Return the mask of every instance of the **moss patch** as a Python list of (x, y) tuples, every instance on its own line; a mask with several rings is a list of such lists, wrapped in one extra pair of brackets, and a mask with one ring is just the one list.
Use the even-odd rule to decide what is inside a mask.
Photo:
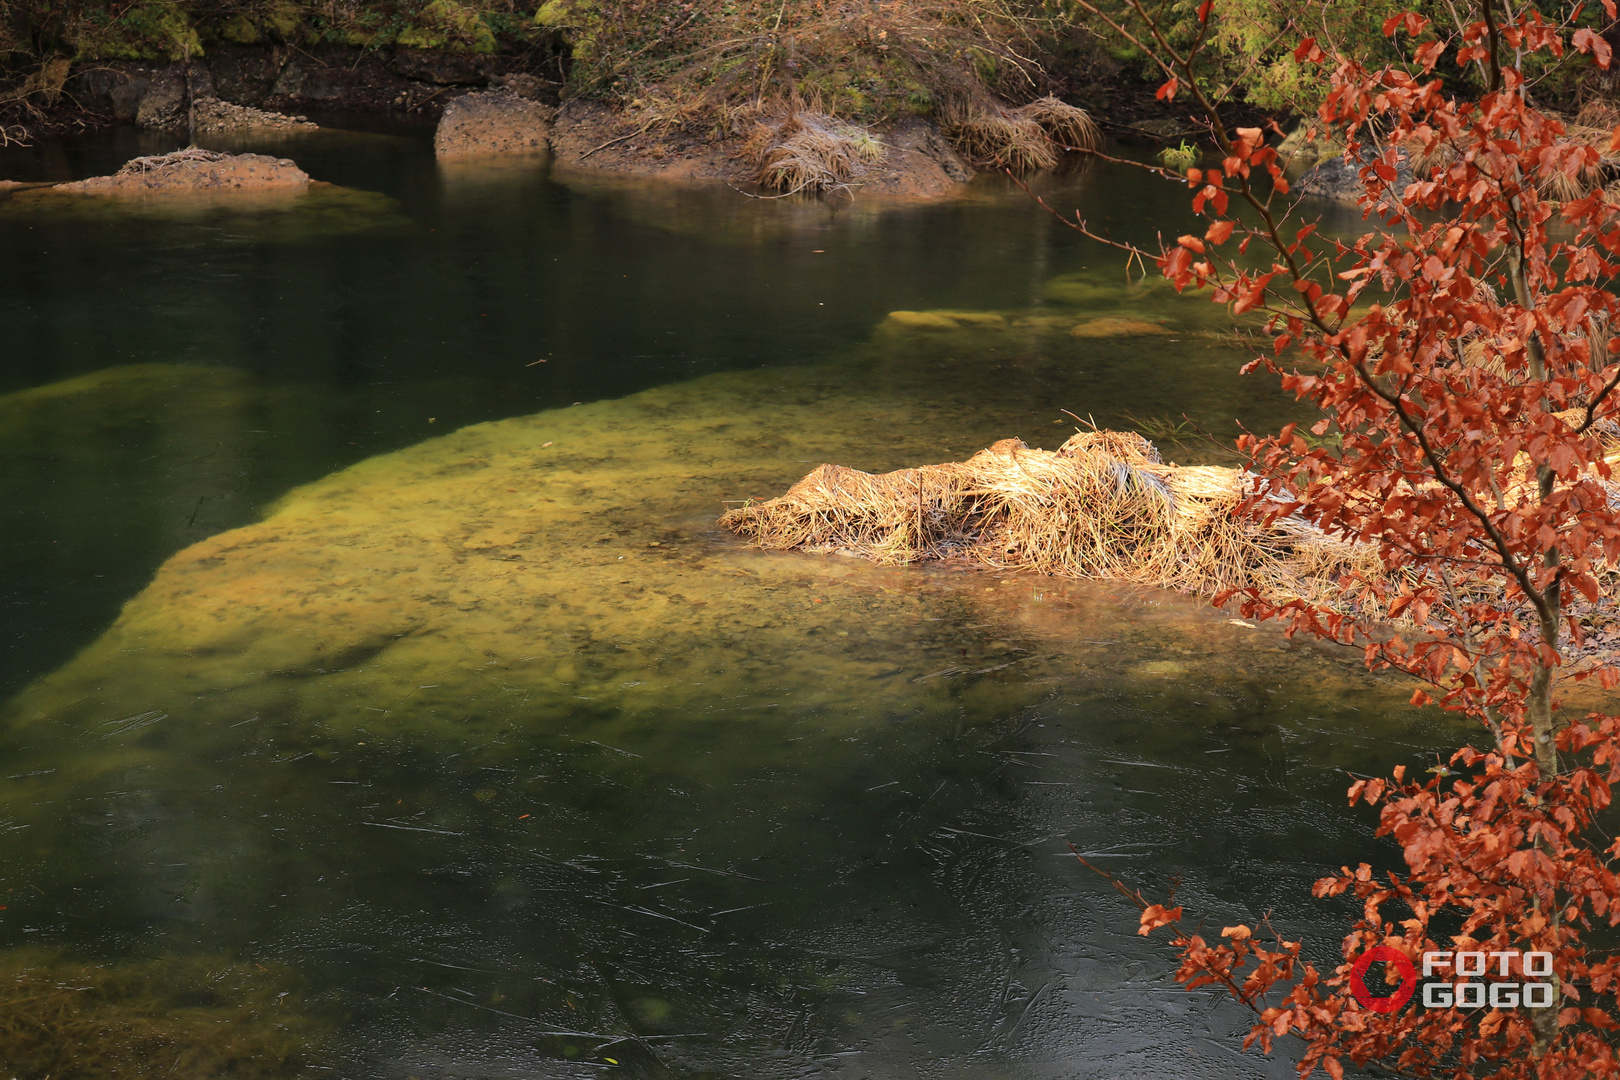
[(119, 227), (135, 216), (206, 226), (228, 224), (232, 230), (262, 241), (298, 243), (314, 238), (405, 226), (406, 220), (393, 199), (382, 195), (315, 181), (303, 187), (267, 188), (258, 190), (82, 193), (35, 187), (0, 194), (0, 215), (96, 223)]
[(125, 1078), (129, 1080), (175, 1076), (263, 1080), (301, 1075), (301, 1057), (321, 1027), (299, 1008), (296, 983), (286, 971), (204, 958), (192, 958), (118, 964), (76, 960), (38, 949), (0, 953), (0, 1066), (18, 1080)]

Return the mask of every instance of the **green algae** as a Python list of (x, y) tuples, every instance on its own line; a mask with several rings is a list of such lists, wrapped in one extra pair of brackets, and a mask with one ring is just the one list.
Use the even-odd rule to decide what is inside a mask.
[[(862, 564), (750, 553), (712, 531), (712, 516), (728, 502), (771, 494), (825, 459), (877, 470), (952, 456), (942, 441), (979, 446), (1009, 434), (1004, 420), (982, 417), (970, 380), (944, 382), (932, 400), (886, 387), (883, 371), (831, 368), (715, 376), (610, 401), (480, 425), (367, 461), (286, 494), (260, 522), (211, 536), (172, 557), (97, 642), (65, 668), (39, 681), (6, 708), (18, 732), (37, 728), (103, 732), (133, 706), (200, 731), (254, 711), (289, 718), (302, 737), (341, 741), (378, 728), (457, 738), (511, 724), (494, 702), (514, 694), (530, 698), (528, 723), (560, 723), (581, 709), (624, 715), (732, 694), (746, 700), (759, 669), (829, 706), (892, 693), (898, 703), (934, 693), (881, 646), (916, 616), (904, 606), (865, 601), (858, 617), (817, 590), (849, 590), (877, 571)], [(149, 742), (140, 725), (106, 742), (126, 755)], [(693, 640), (726, 643), (725, 655), (682, 655)], [(1050, 424), (1053, 444), (1070, 429)]]
[(1105, 278), (1099, 273), (1073, 272), (1052, 277), (1042, 287), (1041, 296), (1050, 302), (1083, 308), (1128, 306), (1166, 297), (1173, 293), (1169, 283), (1153, 275), (1131, 280), (1122, 280), (1117, 270)]
[[(304, 718), (309, 736), (349, 737), (398, 686), (412, 687), (411, 717), (460, 714), (494, 656), (509, 680), (568, 716), (581, 699), (669, 703), (681, 640), (725, 640), (795, 684), (842, 693), (813, 673), (832, 663), (862, 681), (891, 666), (884, 658), (862, 665), (845, 647), (833, 609), (783, 600), (835, 571), (829, 563), (746, 555), (716, 538), (709, 523), (728, 501), (773, 495), (822, 460), (879, 470), (958, 457), (1014, 433), (1034, 444), (1061, 442), (1073, 425), (1055, 406), (1070, 404), (1106, 425), (1162, 404), (1139, 380), (1142, 344), (1129, 317), (1096, 306), (1075, 310), (893, 312), (874, 332), (872, 345), (845, 363), (781, 371), (717, 375), (632, 396), (472, 427), (361, 463), (281, 497), (258, 522), (211, 537), (176, 554), (83, 657), (35, 685), (8, 708), (11, 717), (95, 726), (121, 701), (194, 719), (200, 702)], [(178, 432), (185, 415), (220, 424), (187, 431), (197, 446), (224, 441), (231, 411), (249, 390), (237, 374), (150, 366), (117, 369), (0, 401), (0, 450), (73, 441), (87, 426), (149, 423)], [(1192, 385), (1206, 426), (1274, 426), (1285, 418), (1259, 381), (1232, 378), (1241, 354), (1190, 334), (1179, 346), (1181, 372), (1162, 400), (1185, 402)], [(661, 664), (667, 676), (624, 692), (614, 688)], [(77, 424), (41, 408), (47, 402), (75, 402)], [(1098, 288), (1096, 295), (1136, 304), (1137, 291)], [(605, 639), (615, 640), (611, 662), (591, 650)], [(1077, 340), (1076, 326), (1119, 331)], [(149, 409), (141, 402), (169, 394), (180, 380), (188, 387)], [(897, 683), (902, 699), (924, 691)], [(716, 569), (739, 558), (747, 569)], [(893, 625), (867, 631), (881, 640)]]
[(51, 187), (31, 187), (0, 193), (0, 217), (61, 225), (126, 228), (145, 222), (156, 222), (199, 230), (223, 228), (243, 238), (272, 243), (303, 243), (331, 236), (344, 236), (403, 228), (407, 222), (395, 200), (385, 195), (316, 181), (303, 188), (273, 188), (261, 190), (118, 193), (85, 194), (54, 191)]

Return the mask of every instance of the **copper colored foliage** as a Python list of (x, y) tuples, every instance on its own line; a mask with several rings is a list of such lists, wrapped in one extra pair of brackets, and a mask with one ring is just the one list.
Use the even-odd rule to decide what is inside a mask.
[[(1235, 314), (1264, 313), (1271, 344), (1253, 363), (1318, 412), (1309, 441), (1293, 429), (1241, 441), (1260, 482), (1245, 508), (1264, 522), (1297, 515), (1333, 536), (1374, 546), (1384, 573), (1360, 577), (1348, 598), (1283, 600), (1249, 587), (1220, 598), (1250, 617), (1282, 619), (1290, 630), (1363, 647), (1370, 666), (1399, 669), (1427, 685), (1412, 696), (1477, 719), (1482, 746), (1466, 746), (1418, 780), (1396, 766), (1390, 778), (1357, 779), (1348, 798), (1378, 808), (1378, 833), (1399, 845), (1404, 873), (1348, 866), (1316, 883), (1317, 896), (1354, 895), (1360, 912), (1342, 942), (1343, 963), (1326, 972), (1303, 960), (1299, 943), (1248, 924), (1223, 928), (1218, 940), (1186, 925), (1181, 908), (1154, 902), (1113, 879), (1141, 910), (1141, 932), (1170, 929), (1186, 987), (1219, 986), (1258, 1014), (1247, 1042), (1268, 1050), (1280, 1035), (1302, 1039), (1299, 1072), (1342, 1076), (1348, 1063), (1398, 1075), (1562, 1080), (1620, 1076), (1616, 991), (1620, 986), (1620, 844), (1604, 826), (1620, 771), (1620, 719), (1562, 709), (1560, 683), (1575, 677), (1620, 686), (1613, 663), (1571, 670), (1567, 658), (1584, 643), (1579, 604), (1612, 604), (1620, 544), (1620, 500), (1603, 427), (1619, 414), (1620, 207), (1592, 186), (1605, 154), (1620, 150), (1620, 127), (1599, 147), (1535, 105), (1523, 65), (1558, 60), (1609, 67), (1612, 46), (1598, 31), (1620, 17), (1614, 0), (1582, 6), (1447, 4), (1442, 25), (1410, 11), (1383, 24), (1411, 65), (1368, 70), (1328, 40), (1301, 39), (1293, 57), (1331, 80), (1316, 121), (1358, 166), (1365, 233), (1348, 242), (1321, 239), (1293, 211), (1274, 140), (1261, 128), (1227, 129), (1199, 76), (1202, 39), (1176, 47), (1142, 0), (1128, 0), (1116, 30), (1140, 43), (1165, 75), (1161, 98), (1189, 94), (1196, 115), (1212, 118), (1221, 164), (1187, 171), (1193, 211), (1207, 220), (1152, 257), (1178, 289), (1206, 291)], [(1429, 950), (1552, 954), (1554, 1004), (1546, 1008), (1399, 1008), (1375, 1012), (1348, 993), (1355, 959), (1380, 945), (1418, 962)], [(1440, 71), (1475, 77), (1484, 91), (1468, 98)], [(1399, 634), (1380, 634), (1367, 615), (1380, 611), (1403, 622)], [(1527, 973), (1510, 961), (1506, 972), (1493, 964), (1484, 981), (1522, 981)], [(1082, 0), (1079, 7), (1106, 21), (1114, 10)], [(1215, 0), (1205, 0), (1197, 18), (1220, 18)]]

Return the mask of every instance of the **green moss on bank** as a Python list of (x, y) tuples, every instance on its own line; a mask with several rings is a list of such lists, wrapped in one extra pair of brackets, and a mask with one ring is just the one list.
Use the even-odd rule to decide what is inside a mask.
[(238, 0), (222, 4), (193, 0), (148, 0), (132, 4), (93, 0), (0, 0), (0, 54), (8, 54), (14, 64), (31, 56), (65, 55), (76, 60), (116, 60), (176, 61), (202, 56), (222, 45), (259, 45), (399, 47), (462, 53), (489, 53), (521, 49), (552, 41), (553, 31), (535, 19), (537, 5), (523, 0), (369, 0), (363, 3), (333, 4), (310, 0)]

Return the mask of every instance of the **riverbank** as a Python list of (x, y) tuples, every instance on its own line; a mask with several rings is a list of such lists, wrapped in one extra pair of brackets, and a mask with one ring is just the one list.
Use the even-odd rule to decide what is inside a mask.
[[(437, 120), (458, 98), (498, 89), (558, 111), (550, 144), (561, 167), (642, 176), (716, 180), (751, 188), (760, 180), (770, 141), (799, 118), (821, 115), (783, 100), (740, 108), (697, 107), (658, 96), (633, 100), (591, 95), (568, 81), (568, 47), (556, 38), (522, 51), (481, 54), (401, 47), (245, 45), (221, 44), (183, 63), (140, 60), (60, 62), (47, 75), (36, 72), (0, 111), (0, 127), (10, 141), (28, 141), (64, 133), (127, 126), (156, 132), (204, 134), (239, 116), (293, 128), (314, 118), (381, 116)], [(858, 167), (806, 190), (837, 187), (916, 199), (954, 194), (978, 169), (995, 168), (1009, 155), (1014, 164), (1030, 164), (1027, 152), (968, 134), (968, 113), (952, 121), (937, 109), (924, 108), (856, 121), (826, 119), (879, 149), (870, 162), (856, 158)], [(1172, 146), (1201, 137), (1178, 109), (1155, 98), (1150, 84), (1118, 71), (1064, 91), (1063, 102), (1081, 109), (1109, 141)], [(1034, 151), (1033, 165), (1046, 165), (1063, 157), (1064, 137)], [(984, 101), (974, 114), (1004, 128), (1009, 107)], [(1259, 122), (1256, 110), (1235, 106), (1232, 122)]]

